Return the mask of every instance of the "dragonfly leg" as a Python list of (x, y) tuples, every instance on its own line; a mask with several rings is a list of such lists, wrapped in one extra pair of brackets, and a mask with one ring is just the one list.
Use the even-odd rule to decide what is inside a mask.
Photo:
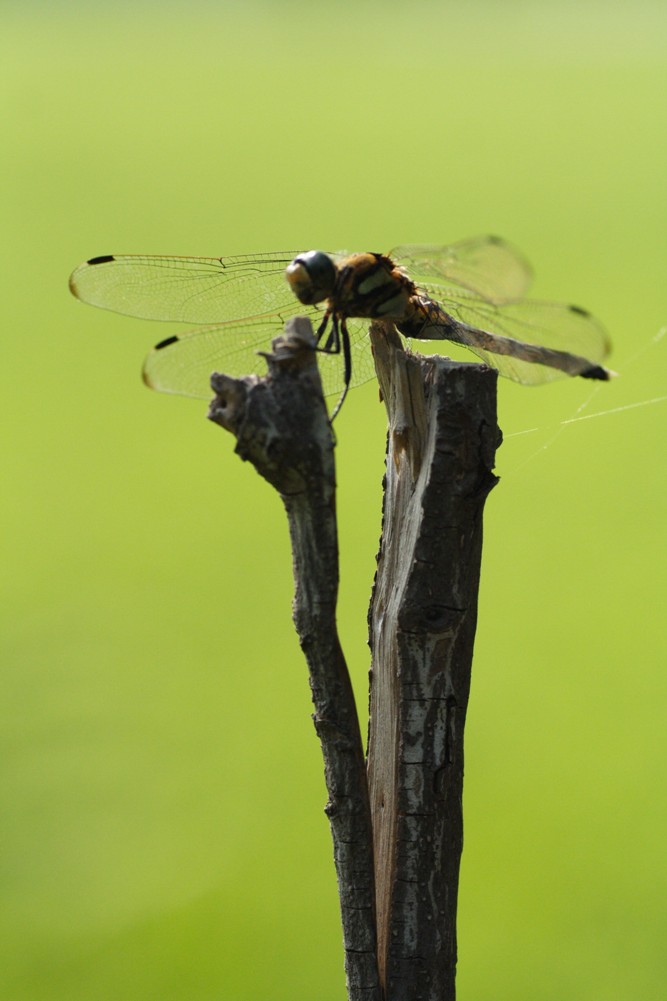
[(343, 389), (330, 418), (331, 424), (340, 410), (348, 392), (350, 384), (352, 372), (351, 350), (350, 341), (345, 318), (342, 318), (340, 326), (340, 333), (337, 346), (339, 351), (342, 345), (344, 369), (344, 384)]
[[(316, 332), (317, 347), (316, 351), (328, 354), (339, 354), (342, 347), (344, 384), (343, 389), (330, 417), (330, 424), (334, 420), (340, 409), (347, 394), (351, 380), (352, 368), (350, 340), (345, 318), (340, 319), (335, 312), (327, 311)], [(323, 346), (319, 346), (328, 326), (329, 320), (331, 320), (331, 326)]]
[(320, 351), (329, 352), (333, 331), (333, 326), (325, 343), (324, 347), (320, 347), (320, 342), (327, 329), (332, 315), (331, 310), (327, 310), (315, 333), (316, 341), (316, 350)]
[[(316, 348), (324, 353), (337, 354), (340, 352), (340, 335), (338, 318), (335, 313), (331, 315), (331, 327), (323, 347)], [(324, 328), (321, 324), (318, 333), (318, 345), (321, 336), (324, 332)]]

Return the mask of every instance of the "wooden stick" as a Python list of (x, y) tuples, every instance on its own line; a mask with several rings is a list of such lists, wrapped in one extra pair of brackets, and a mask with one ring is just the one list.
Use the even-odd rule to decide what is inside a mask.
[(273, 342), (274, 353), (267, 356), (270, 377), (238, 380), (218, 375), (211, 379), (216, 396), (208, 417), (237, 436), (236, 451), (279, 491), (287, 512), (292, 546), (295, 587), (293, 618), (310, 672), (315, 727), (321, 743), (329, 798), (326, 808), (331, 827), (342, 917), (348, 997), (352, 1001), (382, 1001), (377, 972), (371, 822), (362, 740), (350, 679), (338, 638), (335, 618), (339, 576), (335, 498), (334, 438), (322, 394), (310, 321), (298, 317), (288, 323), (285, 336)]
[(349, 1001), (453, 1001), (455, 996), (457, 891), (462, 838), (463, 731), (469, 692), (481, 555), (483, 504), (496, 479), (491, 472), (500, 436), (495, 417), (496, 373), (484, 367), (406, 354), (392, 325), (373, 324), (370, 335), (389, 422), (382, 542), (369, 617), (372, 664), (370, 735), (367, 782), (357, 713), (335, 623), (338, 571), (333, 435), (322, 396), (310, 323), (298, 317), (275, 342), (267, 379), (214, 376), (211, 383), (218, 395), (208, 416), (237, 436), (237, 450), (280, 492), (289, 520), (295, 579), (294, 620), (309, 667), (316, 729), (322, 745), (343, 926)]
[(482, 546), (482, 512), (485, 499), (497, 480), (492, 473), (495, 451), (501, 439), (496, 420), (496, 373), (484, 367), (406, 354), (393, 327), (377, 323), (370, 328), (377, 370), (389, 420), (382, 537), (369, 617), (372, 658), (368, 771), (374, 839), (379, 972), (385, 1001), (452, 1001), (455, 997), (457, 892), (462, 841), (463, 734), (469, 692)]

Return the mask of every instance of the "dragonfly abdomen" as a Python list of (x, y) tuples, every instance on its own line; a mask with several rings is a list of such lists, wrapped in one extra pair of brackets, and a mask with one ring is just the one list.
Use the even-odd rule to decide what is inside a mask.
[(536, 365), (558, 370), (568, 375), (607, 381), (613, 374), (601, 365), (594, 363), (582, 356), (542, 345), (533, 344), (503, 335), (494, 334), (455, 320), (445, 314), (447, 322), (443, 326), (438, 323), (424, 327), (421, 335), (423, 339), (436, 339), (443, 338), (470, 348), (484, 357), (488, 351), (491, 360), (503, 356)]
[[(410, 301), (408, 318), (397, 324), (399, 332), (407, 337), (423, 340), (448, 340), (471, 349), (489, 363), (496, 366), (506, 375), (519, 381), (525, 381), (526, 372), (517, 373), (511, 362), (507, 365), (498, 363), (500, 358), (514, 359), (518, 362), (560, 371), (568, 375), (607, 381), (612, 373), (603, 366), (577, 354), (523, 341), (506, 335), (496, 334), (454, 319), (437, 303), (424, 296), (414, 295)], [(588, 318), (589, 314), (577, 307), (569, 307), (569, 311)]]

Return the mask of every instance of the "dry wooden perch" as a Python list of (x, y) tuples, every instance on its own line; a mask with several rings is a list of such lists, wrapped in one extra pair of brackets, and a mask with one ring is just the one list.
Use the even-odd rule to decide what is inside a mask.
[(406, 354), (393, 327), (375, 323), (370, 330), (380, 383), (389, 418), (382, 538), (369, 618), (372, 667), (368, 778), (352, 688), (335, 627), (338, 570), (333, 435), (322, 396), (310, 322), (297, 317), (273, 344), (268, 377), (238, 380), (214, 375), (212, 385), (217, 394), (208, 416), (237, 436), (237, 449), (280, 493), (289, 518), (295, 577), (294, 620), (310, 671), (315, 726), (322, 745), (343, 926), (349, 1001), (453, 1001), (455, 993), (457, 887), (462, 840), (463, 737), (476, 621), (484, 500), (496, 481), (492, 473), (495, 450), (500, 441), (495, 412), (496, 373), (483, 367)]
[(376, 365), (389, 420), (382, 537), (369, 620), (372, 661), (368, 769), (374, 839), (379, 970), (387, 1001), (418, 999), (448, 1001), (455, 998), (457, 890), (462, 841), (463, 734), (470, 684), (482, 544), (482, 512), (486, 496), (497, 481), (492, 471), (500, 434), (496, 421), (496, 373), (484, 367), (404, 354), (397, 333), (377, 325), (370, 329)]

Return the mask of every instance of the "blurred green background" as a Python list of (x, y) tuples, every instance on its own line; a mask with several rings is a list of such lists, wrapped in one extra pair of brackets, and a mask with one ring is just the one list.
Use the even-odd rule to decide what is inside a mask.
[[(501, 381), (499, 407), (506, 440), (498, 455), (499, 485), (487, 503), (480, 619), (467, 737), (466, 842), (460, 890), (460, 1001), (606, 1001), (662, 997), (667, 976), (666, 763), (667, 338), (657, 339), (667, 316), (667, 81), (665, 5), (555, 2), (384, 3), (90, 3), (3, 3), (0, 47), (3, 115), (2, 386), (5, 486), (3, 493), (2, 945), (0, 994), (11, 1001), (344, 999), (339, 922), (319, 748), (312, 729), (307, 675), (290, 620), (292, 585), (286, 524), (277, 496), (233, 454), (233, 440), (205, 420), (206, 404), (151, 394), (138, 380), (144, 352), (174, 328), (86, 308), (68, 296), (67, 274), (89, 256), (115, 252), (216, 255), (310, 247), (386, 250), (400, 242), (447, 242), (490, 230), (520, 246), (537, 269), (536, 296), (578, 302), (599, 316), (613, 336), (616, 382), (595, 388), (579, 379), (531, 390)], [(339, 624), (363, 713), (366, 703), (366, 612), (378, 540), (385, 425), (375, 386), (351, 393), (337, 423), (342, 576)]]

